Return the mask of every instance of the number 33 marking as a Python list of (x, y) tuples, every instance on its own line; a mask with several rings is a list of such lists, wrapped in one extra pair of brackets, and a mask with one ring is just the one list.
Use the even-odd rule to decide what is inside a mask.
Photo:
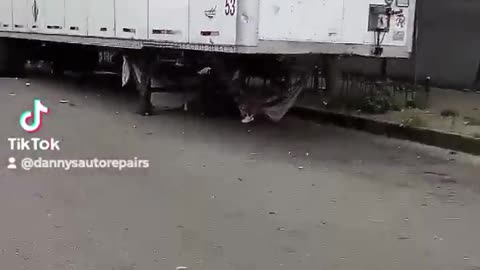
[(225, 8), (225, 14), (227, 15), (234, 16), (236, 12), (236, 0), (224, 0), (226, 1)]

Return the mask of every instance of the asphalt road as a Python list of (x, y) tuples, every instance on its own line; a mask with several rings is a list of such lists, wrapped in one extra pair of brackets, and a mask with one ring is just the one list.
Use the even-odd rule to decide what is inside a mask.
[[(245, 126), (237, 119), (215, 119), (179, 112), (162, 112), (149, 118), (134, 114), (135, 98), (98, 81), (80, 84), (70, 80), (32, 79), (30, 87), (25, 84), (26, 80), (0, 79), (0, 157), (3, 161), (0, 170), (0, 269), (43, 269), (106, 270), (173, 269), (183, 266), (193, 269), (225, 270), (332, 269), (400, 269), (462, 269), (469, 270), (480, 269), (480, 158), (459, 153), (298, 120), (291, 116), (278, 124), (260, 122)], [(142, 158), (150, 160), (150, 168), (119, 171), (114, 169), (71, 169), (6, 170), (8, 158), (81, 159), (93, 158), (118, 159)], [(8, 139), (13, 137), (61, 139), (60, 152), (11, 151)], [(20, 114), (33, 106), (36, 96), (52, 111), (44, 117), (42, 129), (35, 134), (28, 134), (17, 124)]]

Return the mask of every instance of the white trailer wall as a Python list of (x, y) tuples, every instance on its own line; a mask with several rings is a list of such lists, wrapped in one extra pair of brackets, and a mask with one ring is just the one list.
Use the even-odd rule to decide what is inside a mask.
[(148, 24), (148, 0), (115, 0), (115, 33), (116, 37), (122, 38), (141, 39), (147, 39), (148, 33), (147, 34)]
[(65, 0), (65, 33), (73, 35), (87, 35), (88, 24), (88, 20), (87, 18), (89, 10), (89, 1), (81, 0)]
[(264, 0), (260, 2), (260, 14), (259, 39), (268, 40), (291, 41), (331, 42), (339, 41), (341, 39), (344, 4), (342, 0), (306, 0), (302, 1), (294, 0)]
[(201, 44), (236, 44), (237, 38), (237, 25), (238, 5), (237, 0), (192, 0), (190, 3), (190, 42)]
[[(385, 4), (385, 1), (381, 0), (345, 0), (345, 7), (343, 25), (343, 35), (342, 42), (346, 43), (369, 44), (374, 44), (374, 32), (368, 32), (368, 12), (370, 4)], [(414, 9), (402, 8), (396, 7), (394, 3), (393, 8), (396, 10), (403, 10), (403, 15), (405, 19), (404, 23), (400, 23), (397, 21), (398, 17), (397, 15), (392, 15), (390, 23), (390, 32), (383, 37), (382, 34), (383, 41), (382, 45), (389, 45), (404, 46), (407, 42), (407, 29), (413, 30), (413, 21), (410, 22), (410, 18), (414, 18)]]
[(13, 20), (12, 15), (12, 1), (10, 0), (0, 0), (0, 31), (8, 31), (12, 30), (13, 26), (12, 24)]
[[(332, 43), (359, 44), (365, 44), (369, 45), (375, 43), (374, 32), (368, 30), (369, 12), (370, 4), (378, 4), (385, 5), (385, 0), (305, 0), (301, 1), (295, 0), (262, 0), (260, 4), (259, 38), (263, 40), (286, 41), (298, 41), (303, 42), (307, 41)], [(392, 7), (395, 11), (403, 10), (402, 15), (391, 15), (390, 30), (386, 35), (381, 34), (382, 45), (406, 46), (409, 34), (413, 34), (413, 28), (414, 8), (397, 7), (395, 1)]]
[(50, 34), (60, 34), (65, 32), (65, 0), (43, 0), (43, 6), (42, 4), (43, 12), (43, 21), (44, 19), (43, 28), (43, 32)]
[(173, 1), (163, 0), (149, 0), (149, 31), (148, 35), (149, 39), (163, 41), (180, 42), (189, 43), (189, 0), (177, 0)]
[(88, 20), (88, 36), (109, 37), (115, 37), (115, 0), (83, 0), (85, 1), (89, 1)]
[(28, 26), (29, 22), (32, 12), (31, 6), (27, 6), (28, 0), (16, 0), (12, 2), (13, 12), (12, 11), (13, 17), (13, 30), (19, 32), (28, 32)]
[[(111, 38), (95, 40), (95, 44), (125, 44), (130, 43), (128, 47), (138, 48), (144, 46), (172, 47), (172, 41), (180, 48), (190, 48), (202, 50), (236, 51), (250, 53), (340, 53), (370, 55), (375, 41), (373, 31), (368, 31), (371, 4), (385, 5), (385, 0), (144, 0), (0, 0), (0, 31), (26, 32)], [(389, 56), (399, 55), (404, 58), (411, 50), (413, 40), (415, 0), (410, 0), (410, 7), (396, 7), (398, 1), (405, 3), (406, 0), (395, 0), (392, 8), (396, 11), (403, 11), (403, 15), (391, 15), (390, 32), (381, 35), (382, 46), (390, 47), (385, 50)], [(34, 36), (43, 40), (56, 39), (56, 35)], [(83, 42), (80, 38), (74, 42)], [(58, 39), (64, 41), (64, 36)]]

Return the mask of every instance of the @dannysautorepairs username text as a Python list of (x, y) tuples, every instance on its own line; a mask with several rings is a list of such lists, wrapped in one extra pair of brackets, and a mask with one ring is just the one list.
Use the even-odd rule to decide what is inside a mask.
[(75, 169), (112, 169), (120, 171), (131, 169), (145, 169), (150, 167), (150, 161), (137, 158), (129, 159), (101, 159), (97, 158), (87, 159), (55, 159), (33, 158), (25, 157), (18, 161), (12, 156), (9, 160), (8, 169), (16, 170), (17, 169), (22, 169), (26, 171), (37, 169), (58, 169), (68, 171)]

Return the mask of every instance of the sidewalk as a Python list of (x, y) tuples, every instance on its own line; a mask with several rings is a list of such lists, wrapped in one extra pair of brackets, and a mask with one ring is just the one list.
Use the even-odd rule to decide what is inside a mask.
[(367, 114), (360, 111), (330, 108), (327, 98), (320, 92), (307, 91), (298, 99), (296, 111), (305, 116), (318, 118), (322, 121), (333, 122), (340, 125), (352, 127), (374, 133), (416, 141), (423, 143), (480, 155), (480, 94), (475, 92), (467, 92), (463, 91), (433, 88), (430, 93), (426, 109), (403, 109), (399, 111), (390, 111), (384, 114)]

